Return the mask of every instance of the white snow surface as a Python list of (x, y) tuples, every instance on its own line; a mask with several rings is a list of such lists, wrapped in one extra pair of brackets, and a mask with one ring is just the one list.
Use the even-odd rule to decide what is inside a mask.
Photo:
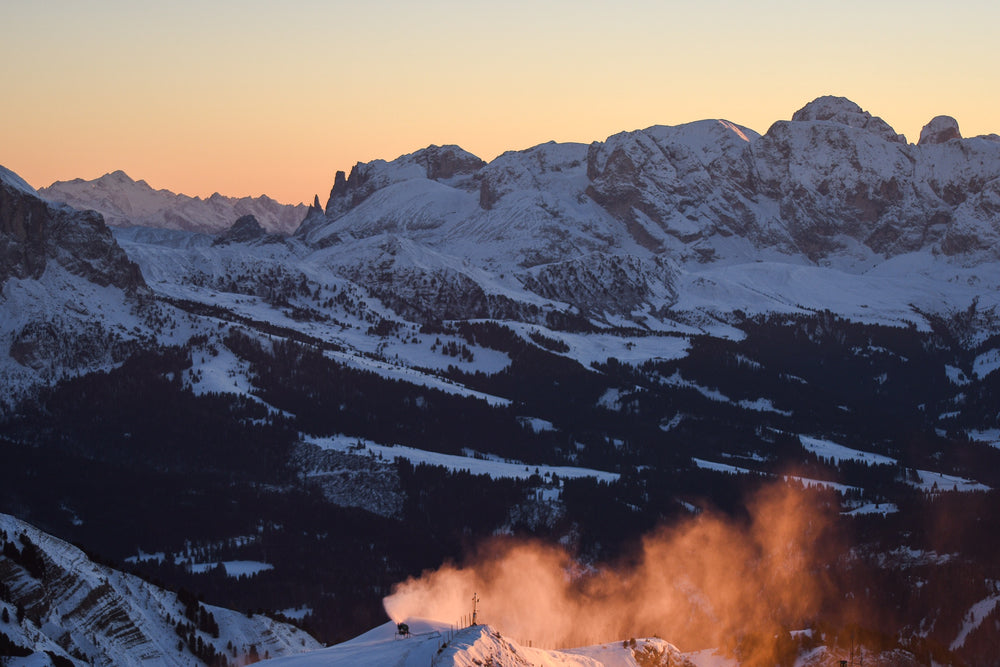
[(916, 470), (920, 481), (906, 481), (911, 485), (927, 493), (957, 490), (963, 492), (989, 491), (990, 487), (984, 484), (966, 478), (924, 470)]
[(526, 479), (536, 474), (544, 478), (549, 478), (556, 474), (559, 478), (575, 478), (588, 477), (607, 482), (617, 481), (620, 474), (579, 467), (569, 466), (532, 465), (521, 462), (496, 460), (494, 456), (480, 458), (437, 453), (399, 445), (384, 445), (375, 443), (369, 440), (340, 435), (342, 436), (320, 437), (308, 436), (303, 438), (304, 442), (328, 449), (359, 455), (378, 457), (386, 461), (393, 461), (396, 457), (406, 459), (415, 465), (422, 463), (437, 466), (441, 466), (453, 471), (464, 471), (477, 475), (487, 475), (494, 478)]
[(814, 453), (818, 456), (825, 458), (832, 458), (836, 464), (844, 460), (853, 460), (871, 465), (893, 465), (897, 463), (896, 459), (877, 454), (854, 449), (823, 439), (803, 435), (799, 435), (799, 439), (802, 445), (806, 450)]
[(973, 605), (965, 615), (963, 619), (963, 624), (956, 638), (951, 644), (949, 648), (952, 652), (963, 646), (970, 633), (980, 626), (985, 617), (992, 612), (1000, 601), (1000, 594), (997, 594), (980, 601)]
[(273, 569), (273, 565), (264, 562), (256, 561), (237, 560), (235, 561), (225, 561), (206, 563), (191, 563), (190, 568), (193, 573), (202, 573), (210, 571), (221, 564), (227, 577), (236, 578), (243, 576), (250, 577), (265, 571)]
[[(58, 354), (72, 349), (77, 336), (90, 332), (123, 340), (133, 340), (143, 334), (153, 336), (135, 311), (135, 304), (118, 288), (111, 286), (103, 287), (70, 274), (56, 262), (48, 262), (42, 275), (38, 280), (10, 278), (0, 286), (0, 385), (5, 388), (0, 394), (0, 412), (8, 401), (14, 401), (32, 386), (49, 382), (66, 373), (84, 372), (108, 368), (113, 365), (112, 359), (103, 353), (107, 350), (94, 350), (89, 363), (84, 362), (75, 368), (58, 358)], [(44, 350), (27, 365), (23, 365), (10, 356), (11, 343), (26, 326), (42, 322), (60, 332), (58, 350)], [(166, 339), (171, 332), (163, 332), (160, 337)]]
[[(444, 623), (421, 619), (406, 619), (411, 635), (404, 637), (397, 634), (397, 625), (392, 621), (350, 640), (322, 650), (262, 662), (269, 667), (352, 667), (361, 665), (411, 667), (434, 665), (441, 667), (478, 667), (486, 664), (495, 667), (522, 667), (529, 664), (538, 667), (635, 667), (639, 665), (630, 648), (623, 647), (621, 642), (563, 650), (551, 650), (523, 646), (489, 625), (479, 625), (456, 629)], [(669, 656), (672, 664), (678, 664), (687, 657), (670, 644), (660, 639), (638, 639), (636, 648), (641, 651), (647, 648), (658, 655)], [(700, 654), (691, 654), (695, 667), (728, 667), (731, 663), (697, 659)]]
[[(759, 412), (767, 412), (789, 416), (791, 412), (777, 409), (770, 399), (764, 398), (733, 400), (716, 389), (705, 387), (689, 380), (685, 380), (678, 369), (672, 376), (662, 379), (663, 383), (668, 385), (693, 389), (706, 398), (715, 402), (728, 403), (740, 407), (745, 410)], [(615, 397), (605, 395), (601, 400), (610, 400)]]
[[(698, 458), (691, 458), (697, 467), (724, 473), (738, 475), (745, 474), (772, 477), (770, 473), (763, 472), (723, 463), (709, 461)], [(859, 488), (826, 480), (819, 480), (793, 475), (783, 475), (782, 479), (786, 481), (794, 481), (808, 488), (828, 488), (843, 494), (849, 491), (859, 491)]]
[(994, 349), (977, 356), (973, 363), (973, 374), (977, 377), (981, 379), (994, 372), (1000, 368), (1000, 349)]
[(229, 197), (216, 193), (205, 199), (153, 188), (143, 180), (135, 181), (122, 171), (116, 171), (92, 180), (79, 179), (56, 182), (40, 190), (39, 194), (49, 200), (66, 204), (78, 209), (92, 209), (102, 214), (110, 226), (147, 226), (215, 233), (228, 229), (237, 219), (245, 215), (254, 215), (265, 230), (292, 233), (305, 217), (308, 209), (305, 205), (284, 205), (264, 195), (257, 197)]
[(867, 503), (843, 513), (853, 516), (877, 514), (884, 515), (898, 512), (898, 506), (892, 503)]
[(1000, 428), (995, 428), (991, 429), (984, 429), (967, 431), (967, 434), (971, 440), (981, 443), (989, 445), (995, 448), (1000, 448)]

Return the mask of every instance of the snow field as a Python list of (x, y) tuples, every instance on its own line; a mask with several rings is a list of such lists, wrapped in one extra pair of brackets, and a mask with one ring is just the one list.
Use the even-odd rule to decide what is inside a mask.
[(527, 479), (536, 474), (547, 480), (555, 476), (561, 478), (572, 478), (589, 477), (609, 483), (618, 480), (620, 474), (571, 466), (530, 465), (522, 462), (497, 460), (495, 456), (479, 458), (437, 453), (399, 445), (381, 445), (368, 440), (341, 435), (328, 437), (305, 436), (302, 441), (327, 449), (358, 455), (379, 457), (388, 463), (400, 457), (416, 465), (422, 463), (444, 467), (453, 471), (465, 471), (475, 475), (487, 475), (493, 478)]

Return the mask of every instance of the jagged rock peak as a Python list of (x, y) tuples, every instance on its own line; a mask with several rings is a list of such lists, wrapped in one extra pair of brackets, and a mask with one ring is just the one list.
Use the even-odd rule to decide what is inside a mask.
[(240, 236), (259, 237), (266, 232), (254, 215), (248, 214), (237, 219), (227, 233), (233, 236)]
[(247, 214), (237, 219), (231, 227), (216, 238), (213, 245), (221, 245), (231, 243), (246, 243), (262, 239), (268, 236), (266, 231), (255, 216), (251, 214)]
[(907, 143), (904, 135), (896, 133), (894, 129), (881, 118), (873, 116), (858, 105), (847, 98), (834, 96), (823, 96), (814, 100), (793, 114), (792, 121), (820, 121), (831, 122), (868, 131), (878, 135), (886, 140), (903, 144)]
[[(151, 189), (144, 180), (137, 181), (129, 176), (127, 173), (120, 169), (105, 174), (94, 181), (96, 183), (101, 184), (125, 186), (144, 186)], [(81, 181), (81, 179), (76, 179), (76, 181)], [(55, 182), (53, 186), (58, 185)]]
[(940, 115), (935, 117), (926, 125), (922, 128), (919, 139), (918, 145), (933, 144), (937, 144), (944, 143), (952, 139), (962, 139), (958, 123), (953, 117)]
[(45, 200), (16, 174), (0, 167), (0, 287), (10, 278), (39, 279), (51, 260), (73, 273), (101, 286), (113, 285), (131, 293), (145, 292), (147, 288), (137, 265), (131, 262), (115, 241), (100, 214), (94, 211), (81, 211)]
[(432, 145), (424, 149), (413, 153), (412, 157), (414, 161), (425, 166), (428, 178), (434, 180), (451, 178), (457, 175), (469, 175), (473, 174), (487, 164), (481, 159), (456, 145), (450, 145), (440, 146)]

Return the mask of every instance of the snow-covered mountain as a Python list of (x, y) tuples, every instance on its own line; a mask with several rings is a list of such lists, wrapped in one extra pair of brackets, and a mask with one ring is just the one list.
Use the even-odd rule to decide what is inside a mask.
[[(792, 302), (811, 309), (840, 291), (832, 285), (846, 281), (869, 293), (872, 273), (887, 272), (902, 279), (915, 273), (940, 276), (978, 266), (988, 276), (1000, 253), (1000, 136), (961, 139), (954, 119), (935, 118), (918, 145), (908, 144), (884, 122), (844, 98), (819, 98), (761, 135), (727, 121), (714, 120), (622, 133), (592, 144), (547, 144), (503, 155), (488, 164), (454, 146), (432, 147), (386, 162), (358, 163), (347, 178), (339, 173), (323, 215), (314, 208), (295, 236), (328, 264), (414, 315), (524, 317), (523, 305), (538, 297), (569, 304), (592, 317), (612, 313), (638, 320), (642, 311), (717, 298), (719, 286), (753, 309), (785, 308), (788, 270), (835, 269), (810, 285), (812, 297)], [(760, 262), (784, 265), (764, 278)], [(507, 298), (511, 289), (520, 291), (514, 307)], [(461, 304), (452, 294), (474, 295)], [(715, 294), (703, 293), (708, 280)]]
[[(741, 663), (737, 658), (712, 649), (685, 653), (661, 638), (627, 638), (620, 641), (584, 647), (553, 650), (528, 646), (504, 635), (491, 625), (477, 625), (461, 628), (422, 619), (407, 619), (408, 634), (400, 636), (396, 622), (387, 623), (346, 642), (321, 650), (273, 659), (264, 663), (269, 667), (350, 667), (362, 665), (433, 665), (441, 667), (522, 667), (526, 665), (541, 667), (736, 667)], [(819, 646), (791, 661), (798, 667), (818, 667), (835, 664), (851, 656), (845, 651)], [(864, 654), (865, 659), (906, 667), (921, 663), (911, 654), (899, 650)]]
[(267, 196), (234, 198), (216, 193), (205, 199), (179, 194), (163, 189), (155, 190), (143, 180), (136, 181), (120, 170), (92, 180), (75, 179), (70, 181), (58, 181), (39, 190), (40, 194), (49, 200), (67, 204), (78, 209), (95, 210), (103, 215), (107, 224), (118, 227), (142, 226), (210, 233), (222, 232), (238, 218), (252, 214), (267, 231), (287, 234), (293, 232), (299, 225), (309, 209), (305, 204), (291, 205), (282, 204)]
[(130, 665), (196, 666), (211, 662), (214, 654), (226, 659), (226, 664), (246, 664), (259, 658), (289, 655), (318, 649), (321, 645), (304, 631), (261, 615), (250, 616), (188, 599), (182, 599), (139, 578), (95, 563), (77, 548), (11, 516), (0, 513), (0, 537), (3, 543), (3, 554), (0, 558), (0, 583), (3, 595), (0, 601), (7, 622), (0, 622), (0, 631), (15, 645), (29, 649), (40, 659), (30, 664), (49, 664), (56, 656), (75, 665), (103, 665), (119, 667)]
[[(649, 518), (685, 516), (734, 498), (733, 486), (769, 478), (831, 489), (834, 510), (917, 521), (931, 510), (985, 521), (1000, 514), (974, 505), (1000, 484), (996, 463), (1000, 429), (995, 407), (1000, 364), (1000, 142), (995, 136), (962, 139), (953, 118), (935, 117), (915, 145), (847, 99), (822, 97), (762, 134), (716, 119), (618, 134), (593, 144), (544, 144), (485, 162), (455, 146), (431, 147), (393, 160), (368, 162), (337, 176), (325, 209), (314, 203), (293, 236), (269, 233), (258, 214), (233, 215), (214, 234), (139, 226), (107, 230), (100, 217), (43, 200), (15, 174), (1, 171), (0, 408), (13, 408), (0, 433), (0, 447), (37, 473), (66, 481), (45, 446), (113, 481), (124, 464), (164, 475), (220, 525), (201, 526), (202, 550), (224, 545), (232, 558), (274, 560), (273, 570), (237, 593), (269, 596), (271, 609), (301, 609), (336, 640), (377, 623), (370, 606), (403, 577), (437, 565), (473, 537), (533, 531), (583, 547), (593, 559), (644, 529)], [(996, 636), (982, 609), (999, 595), (993, 575), (942, 602), (934, 586), (912, 587), (913, 603), (892, 608), (900, 623), (879, 630), (908, 643), (928, 637), (979, 656)], [(43, 504), (65, 535), (111, 540), (93, 527), (104, 517), (88, 490), (40, 498), (28, 482), (7, 477), (12, 507), (26, 515)], [(446, 664), (542, 662), (589, 664), (583, 657), (542, 656), (497, 635), (498, 628), (470, 634)], [(392, 664), (444, 648), (427, 637), (395, 641), (391, 626), (369, 649)], [(152, 546), (176, 554), (194, 526), (158, 500), (145, 498), (172, 532)], [(887, 521), (881, 529), (907, 553), (944, 549), (912, 531), (897, 537)], [(869, 544), (872, 563), (903, 581), (919, 575)], [(959, 542), (937, 565), (988, 561)], [(255, 510), (219, 499), (249, 490), (268, 494)], [(147, 562), (143, 572), (205, 583), (194, 574)], [(295, 502), (314, 509), (351, 508), (319, 526)], [(628, 647), (613, 648), (609, 664), (643, 664)], [(106, 487), (118, 504), (129, 505), (134, 491)], [(136, 526), (150, 510), (139, 504), (124, 512)], [(352, 576), (321, 571), (342, 542), (335, 562)], [(145, 548), (127, 535), (116, 557)], [(243, 514), (276, 507), (268, 523)], [(362, 655), (357, 643), (329, 656)], [(463, 470), (486, 475), (466, 486)], [(863, 570), (867, 560), (830, 565)], [(460, 513), (478, 503), (491, 512)], [(859, 585), (849, 595), (878, 595)], [(214, 594), (234, 595), (227, 581)], [(925, 578), (953, 576), (943, 567)]]
[[(492, 665), (496, 667), (520, 667), (524, 665), (535, 665), (539, 667), (635, 667), (639, 665), (654, 667), (673, 665), (680, 667), (695, 667), (702, 663), (693, 661), (664, 640), (652, 638), (558, 651), (526, 646), (502, 635), (497, 629), (487, 625), (476, 625), (457, 629), (441, 623), (419, 619), (409, 619), (406, 624), (410, 634), (400, 636), (396, 623), (390, 622), (348, 641), (323, 650), (275, 659), (265, 663), (277, 667), (303, 667), (363, 665), (418, 665), (431, 664), (443, 667), (472, 667), (478, 665)], [(728, 667), (730, 663), (715, 657), (715, 665)]]
[(101, 216), (91, 211), (77, 211), (70, 207), (48, 202), (14, 173), (0, 166), (0, 273), (0, 286), (10, 279), (39, 279), (51, 262), (88, 281), (104, 286), (110, 285), (133, 293), (145, 285), (137, 266), (131, 263), (114, 241)]
[(26, 386), (49, 381), (64, 372), (91, 369), (121, 360), (141, 334), (135, 308), (152, 295), (139, 269), (122, 250), (99, 214), (45, 201), (19, 177), (0, 166), (0, 381), (5, 389), (0, 397), (0, 408), (18, 399)]

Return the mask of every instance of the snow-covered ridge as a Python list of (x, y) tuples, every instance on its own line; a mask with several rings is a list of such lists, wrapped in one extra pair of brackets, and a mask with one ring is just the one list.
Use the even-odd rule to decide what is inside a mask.
[[(38, 553), (41, 565), (27, 566), (0, 555), (0, 579), (10, 592), (11, 604), (0, 602), (13, 620), (16, 604), (24, 608), (24, 622), (4, 625), (3, 631), (16, 643), (41, 652), (49, 650), (68, 659), (72, 654), (75, 664), (119, 666), (146, 664), (188, 666), (202, 664), (176, 633), (176, 623), (187, 623), (185, 604), (176, 596), (138, 578), (92, 562), (82, 551), (11, 516), (0, 513), (0, 528), (7, 542), (22, 554)], [(219, 627), (215, 633), (199, 628), (191, 629), (199, 640), (237, 663), (254, 653), (260, 656), (282, 656), (318, 649), (321, 645), (303, 631), (260, 615), (249, 616), (210, 605), (200, 605)], [(31, 563), (32, 557), (20, 558)]]
[(70, 181), (58, 181), (39, 190), (40, 195), (52, 201), (68, 204), (74, 208), (95, 210), (102, 214), (109, 225), (122, 227), (143, 226), (211, 233), (227, 230), (240, 216), (253, 215), (267, 231), (289, 234), (294, 231), (305, 217), (309, 208), (303, 204), (283, 205), (267, 196), (234, 198), (216, 193), (205, 199), (153, 188), (143, 180), (136, 181), (120, 170), (92, 180), (75, 179)]
[(272, 660), (264, 664), (276, 667), (302, 667), (372, 665), (436, 665), (440, 667), (471, 667), (485, 665), (496, 667), (522, 667), (527, 664), (542, 667), (635, 667), (639, 665), (672, 665), (690, 667), (714, 665), (728, 667), (734, 663), (705, 651), (704, 659), (695, 661), (664, 640), (651, 638), (564, 650), (550, 650), (525, 646), (490, 625), (458, 627), (439, 622), (420, 619), (406, 619), (409, 635), (400, 635), (396, 622), (387, 623), (346, 642), (316, 652)]

